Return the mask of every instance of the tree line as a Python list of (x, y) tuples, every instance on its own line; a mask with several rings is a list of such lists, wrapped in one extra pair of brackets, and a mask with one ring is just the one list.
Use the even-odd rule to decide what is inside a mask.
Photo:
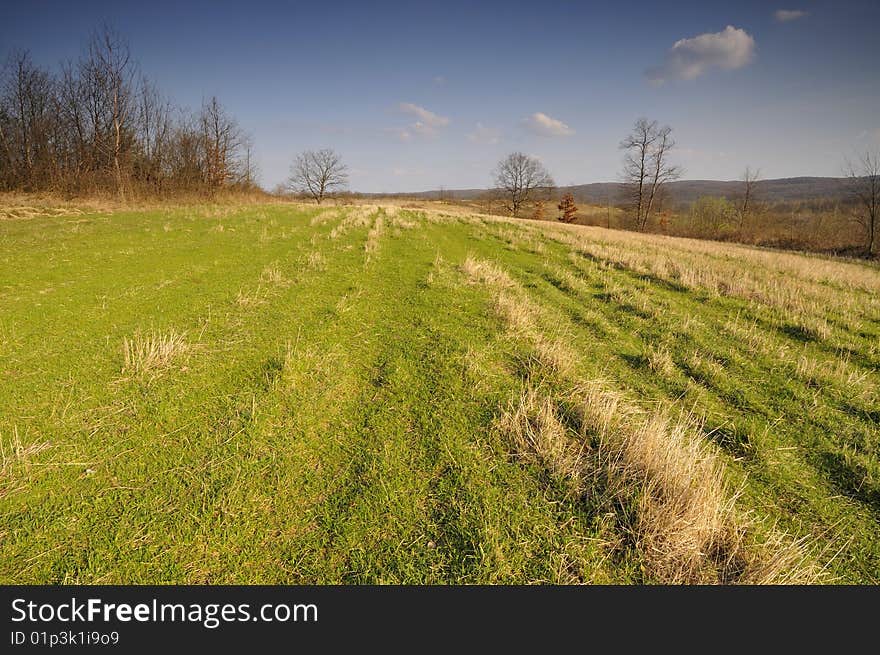
[(255, 188), (255, 171), (251, 141), (216, 97), (208, 98), (196, 112), (178, 108), (140, 70), (126, 40), (107, 26), (94, 32), (77, 60), (64, 63), (56, 72), (36, 65), (27, 50), (12, 51), (0, 72), (0, 190), (51, 191), (73, 194), (111, 192), (120, 196), (188, 192), (212, 192), (227, 187)]

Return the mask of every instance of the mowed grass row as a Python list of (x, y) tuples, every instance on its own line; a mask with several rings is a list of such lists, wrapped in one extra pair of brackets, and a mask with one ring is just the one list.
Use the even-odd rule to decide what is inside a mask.
[[(314, 209), (268, 206), (244, 208), (217, 207), (32, 219), (0, 222), (0, 579), (6, 582), (202, 582), (357, 583), (750, 581), (737, 557), (703, 567), (702, 539), (678, 528), (647, 531), (670, 487), (607, 474), (599, 429), (588, 428), (583, 408), (613, 394), (623, 403), (612, 433), (628, 433), (642, 409), (676, 421), (686, 413), (688, 429), (711, 457), (737, 513), (762, 562), (778, 552), (797, 552), (783, 566), (826, 573), (764, 579), (874, 582), (880, 577), (877, 345), (880, 323), (871, 294), (880, 276), (874, 267), (802, 257), (812, 277), (772, 270), (755, 259), (764, 252), (673, 240), (683, 266), (701, 274), (646, 269), (639, 252), (673, 247), (647, 236), (616, 243), (616, 233), (372, 207)], [(517, 290), (515, 305), (499, 308), (499, 289), (468, 276), (469, 261), (500, 270)], [(705, 272), (738, 266), (752, 285), (719, 288)], [(800, 290), (770, 294), (790, 279), (812, 302), (792, 305)], [(549, 425), (563, 436), (544, 444)], [(511, 323), (511, 310), (528, 315)]]

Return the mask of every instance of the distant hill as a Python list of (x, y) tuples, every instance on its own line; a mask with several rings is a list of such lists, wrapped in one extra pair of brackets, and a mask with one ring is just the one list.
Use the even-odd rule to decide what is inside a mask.
[[(755, 194), (759, 200), (770, 202), (786, 202), (817, 199), (842, 199), (847, 197), (846, 178), (820, 177), (796, 177), (788, 178), (761, 180), (756, 183)], [(738, 181), (693, 180), (682, 180), (666, 184), (667, 193), (673, 203), (690, 203), (703, 196), (721, 196), (735, 199), (741, 192), (743, 183)], [(560, 192), (572, 192), (578, 200), (598, 205), (619, 201), (622, 184), (614, 182), (603, 182), (563, 187), (558, 188)], [(487, 189), (447, 189), (442, 192), (446, 197), (461, 200), (475, 199), (485, 193)], [(398, 195), (425, 198), (438, 198), (441, 192), (436, 190)]]

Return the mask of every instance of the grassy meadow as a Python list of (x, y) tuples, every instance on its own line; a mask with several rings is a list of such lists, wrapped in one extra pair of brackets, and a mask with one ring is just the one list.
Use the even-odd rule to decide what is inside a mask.
[(0, 229), (0, 582), (20, 583), (879, 583), (880, 563), (880, 268), (868, 263), (585, 227), (386, 206), (315, 207), (269, 204), (114, 210), (7, 211)]

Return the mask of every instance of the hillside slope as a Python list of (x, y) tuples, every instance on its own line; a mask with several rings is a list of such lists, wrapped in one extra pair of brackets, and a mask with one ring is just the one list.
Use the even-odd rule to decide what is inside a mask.
[[(850, 194), (846, 178), (824, 177), (795, 177), (759, 180), (755, 185), (755, 197), (765, 202), (792, 202), (818, 199), (841, 200), (849, 198)], [(665, 188), (672, 203), (690, 203), (703, 196), (726, 197), (732, 199), (741, 196), (743, 183), (739, 181), (703, 180), (679, 180), (666, 183)], [(558, 187), (557, 194), (572, 192), (578, 200), (598, 205), (620, 202), (623, 186), (617, 182), (601, 182)], [(473, 200), (487, 193), (486, 189), (449, 189), (444, 191), (445, 197), (460, 200)], [(437, 190), (402, 195), (435, 199), (440, 195)]]
[(0, 580), (6, 583), (431, 583), (880, 582), (880, 372), (880, 271), (871, 265), (710, 243), (578, 227), (365, 206), (325, 209), (278, 205), (261, 207), (206, 207), (0, 220)]

